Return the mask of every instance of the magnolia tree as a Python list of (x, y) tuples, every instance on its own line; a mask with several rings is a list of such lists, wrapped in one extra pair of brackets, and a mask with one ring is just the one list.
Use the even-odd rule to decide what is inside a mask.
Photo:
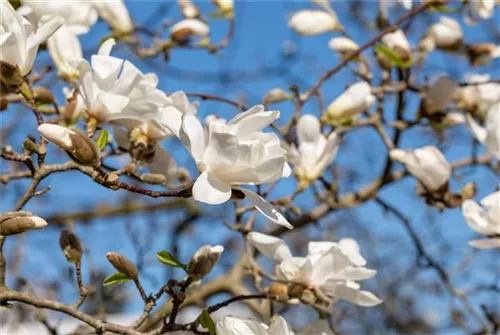
[[(441, 333), (494, 334), (500, 330), (500, 253), (500, 96), (498, 11), (494, 0), (359, 2), (236, 2), (230, 0), (161, 2), (1, 0), (0, 75), (2, 213), (0, 217), (0, 300), (3, 328), (17, 322), (38, 322), (49, 334), (61, 334), (59, 316), (78, 321), (71, 334), (159, 335), (175, 332), (217, 335), (364, 334), (382, 333), (407, 334)], [(267, 57), (273, 47), (281, 53), (278, 64), (253, 67), (254, 57), (235, 52), (252, 53), (251, 44)], [(107, 320), (117, 312), (134, 315), (121, 324)], [(241, 56), (248, 68), (233, 71), (231, 62)], [(183, 317), (188, 307), (198, 306), (191, 320)], [(212, 70), (219, 60), (221, 72)], [(275, 32), (284, 32), (278, 41)]]

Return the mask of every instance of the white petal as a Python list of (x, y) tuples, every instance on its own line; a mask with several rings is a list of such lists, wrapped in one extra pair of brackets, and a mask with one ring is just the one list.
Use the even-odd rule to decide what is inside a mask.
[(333, 296), (344, 299), (359, 306), (371, 307), (379, 304), (383, 302), (372, 293), (368, 291), (359, 290), (342, 284), (338, 284), (334, 286), (333, 292)]
[(247, 189), (238, 187), (233, 188), (240, 190), (245, 194), (246, 198), (250, 200), (255, 208), (261, 213), (274, 223), (284, 226), (289, 229), (293, 229), (293, 227), (279, 211), (267, 201), (257, 194)]
[(310, 324), (297, 334), (298, 335), (334, 335), (326, 319), (318, 319), (318, 320), (311, 324)]
[(157, 144), (155, 147), (153, 159), (149, 164), (149, 168), (152, 173), (164, 175), (167, 179), (167, 181), (175, 180), (177, 173), (177, 165), (174, 159), (166, 150), (162, 148), (160, 144)]
[(97, 94), (97, 100), (105, 107), (108, 114), (116, 114), (122, 112), (131, 100), (128, 97), (114, 94), (102, 91)]
[(238, 136), (245, 136), (254, 132), (260, 131), (264, 128), (269, 125), (277, 119), (278, 119), (280, 114), (279, 111), (265, 111), (263, 105), (257, 105), (246, 111), (237, 115), (227, 123), (229, 127), (231, 125), (235, 126), (234, 134)]
[(272, 236), (256, 232), (252, 232), (248, 234), (248, 238), (251, 244), (265, 256), (270, 259), (277, 263), (280, 263), (286, 259), (291, 258), (292, 254), (290, 250), (286, 244), (282, 239)]
[(46, 22), (40, 27), (36, 31), (35, 35), (31, 37), (28, 42), (28, 50), (44, 42), (62, 26), (64, 22), (62, 18), (57, 16)]
[(101, 45), (98, 51), (98, 55), (103, 56), (109, 56), (111, 53), (112, 48), (116, 45), (116, 42), (114, 38), (108, 38), (110, 39), (106, 39)]
[(301, 10), (294, 13), (290, 18), (288, 25), (291, 28), (301, 35), (308, 36), (330, 32), (334, 31), (340, 28), (337, 17), (332, 13), (328, 13), (324, 11), (320, 10)]
[(202, 160), (205, 149), (205, 136), (203, 127), (197, 118), (193, 115), (187, 114), (183, 114), (182, 119), (182, 125), (180, 133), (180, 138), (183, 143), (190, 153), (194, 160), (198, 163)]
[(482, 234), (492, 234), (497, 232), (493, 228), (495, 224), (489, 216), (487, 212), (478, 204), (475, 201), (467, 199), (462, 204), (462, 212), (465, 220), (469, 227), (475, 231)]
[(377, 271), (375, 270), (369, 269), (362, 267), (349, 267), (343, 270), (343, 274), (348, 280), (357, 281), (365, 280), (371, 278), (376, 275)]
[(38, 130), (42, 136), (48, 140), (56, 145), (61, 147), (66, 150), (72, 149), (73, 145), (70, 135), (76, 133), (68, 128), (64, 127), (54, 124), (45, 123), (38, 126)]
[(469, 245), (473, 247), (482, 249), (493, 248), (500, 248), (500, 237), (498, 238), (490, 238), (474, 240), (468, 242), (468, 246)]
[(480, 142), (484, 144), (486, 139), (487, 133), (486, 129), (482, 127), (475, 121), (473, 117), (468, 114), (466, 116), (467, 123), (471, 129), (472, 132), (475, 138)]
[(273, 318), (268, 330), (267, 329), (267, 334), (270, 335), (293, 335), (293, 333), (289, 326), (283, 317), (279, 316), (277, 316)]
[(319, 121), (317, 117), (313, 115), (309, 114), (304, 114), (299, 120), (297, 124), (297, 130), (296, 130), (299, 143), (299, 147), (303, 143), (317, 144), (317, 143), (322, 135), (321, 132), (321, 126)]
[(205, 171), (197, 178), (192, 188), (193, 198), (198, 201), (209, 204), (221, 204), (225, 202), (230, 199), (231, 195), (231, 186), (223, 182), (215, 176), (211, 174), (207, 171)]

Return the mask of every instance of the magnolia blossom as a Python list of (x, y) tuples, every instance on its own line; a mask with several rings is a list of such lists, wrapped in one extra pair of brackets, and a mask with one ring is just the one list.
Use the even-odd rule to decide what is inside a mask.
[(99, 153), (100, 153), (99, 149), (95, 143), (76, 127), (72, 127), (68, 128), (54, 124), (45, 123), (37, 127), (39, 132), (45, 139), (46, 139), (66, 151), (73, 159), (82, 164), (86, 165), (95, 166), (95, 167), (100, 165)]
[(496, 103), (500, 101), (500, 83), (489, 82), (490, 80), (490, 75), (488, 74), (480, 75), (482, 74), (470, 74), (466, 76), (465, 81), (472, 84), (460, 88), (458, 92), (458, 97), (457, 97), (459, 106), (475, 114), (484, 119), (489, 108)]
[(97, 12), (91, 2), (78, 0), (66, 1), (61, 1), (39, 0), (34, 1), (22, 0), (23, 6), (18, 10), (35, 25), (42, 23), (49, 19), (54, 15), (57, 15), (64, 19), (64, 25), (52, 36), (47, 41), (47, 48), (51, 57), (55, 64), (61, 77), (66, 80), (74, 80), (78, 78), (78, 71), (69, 64), (70, 58), (83, 58), (82, 48), (77, 36), (88, 32), (91, 26), (95, 24), (98, 17)]
[(126, 6), (122, 0), (115, 0), (113, 1), (98, 1), (94, 3), (94, 4), (97, 9), (99, 14), (111, 27), (115, 31), (122, 34), (126, 34), (131, 33), (134, 29), (134, 25), (130, 17), (128, 10)]
[(285, 150), (281, 147), (279, 139), (275, 134), (262, 132), (263, 128), (275, 121), (279, 116), (279, 111), (264, 111), (263, 106), (259, 105), (237, 115), (225, 124), (221, 122), (210, 122), (207, 136), (198, 118), (190, 114), (184, 114), (180, 126), (176, 119), (164, 118), (163, 122), (174, 134), (178, 135), (194, 159), (201, 174), (196, 180), (192, 188), (193, 198), (198, 201), (210, 204), (222, 204), (231, 198), (233, 189), (242, 192), (253, 204), (258, 210), (275, 223), (292, 228), (283, 215), (257, 194), (238, 185), (255, 185), (273, 182), (283, 177), (288, 177), (291, 171), (285, 159)]
[(327, 166), (332, 162), (337, 152), (340, 143), (340, 136), (334, 131), (327, 137), (321, 133), (321, 127), (318, 118), (312, 115), (303, 115), (299, 120), (297, 126), (298, 148), (293, 145), (289, 148), (288, 153), (289, 160), (294, 166), (294, 171), (302, 186), (298, 188), (304, 187), (322, 175)]
[(491, 0), (476, 0), (474, 1), (468, 1), (465, 7), (464, 17), (464, 21), (468, 24), (475, 24), (478, 20), (488, 19), (492, 16), (494, 12), (495, 2)]
[(360, 254), (359, 245), (351, 238), (342, 239), (339, 243), (329, 242), (309, 242), (308, 247), (309, 254), (305, 257), (293, 257), (290, 250), (284, 241), (276, 237), (254, 232), (248, 234), (249, 242), (265, 256), (273, 260), (278, 264), (281, 277), (295, 284), (303, 285), (304, 289), (314, 290), (332, 299), (344, 299), (361, 306), (373, 306), (378, 304), (382, 301), (370, 292), (361, 290), (358, 281), (373, 277), (377, 271), (365, 268), (366, 261)]
[(0, 15), (1, 19), (0, 24), (0, 49), (1, 61), (18, 67), (21, 75), (25, 76), (31, 71), (38, 49), (39, 45), (47, 40), (63, 23), (62, 18), (55, 17), (47, 21), (36, 29), (23, 17), (16, 11), (9, 2), (5, 0), (1, 0)]
[(428, 35), (432, 38), (437, 48), (446, 49), (453, 49), (462, 43), (463, 36), (463, 32), (459, 23), (453, 19), (446, 17), (442, 16), (438, 23), (433, 24), (429, 29)]
[(455, 94), (456, 90), (458, 86), (455, 81), (448, 77), (441, 77), (435, 81), (428, 90), (427, 95), (423, 101), (423, 107), (427, 115), (431, 115), (439, 112), (443, 113), (446, 109), (447, 105), (451, 102)]
[(290, 18), (288, 24), (289, 27), (301, 35), (308, 36), (337, 31), (342, 27), (339, 22), (337, 17), (333, 11), (329, 12), (318, 10), (301, 10), (294, 13)]
[(329, 40), (329, 48), (335, 51), (339, 52), (339, 54), (343, 57), (345, 57), (359, 49), (359, 46), (355, 42), (350, 39), (346, 37), (335, 37)]
[(210, 32), (209, 26), (204, 22), (200, 20), (196, 19), (185, 19), (173, 25), (170, 29), (170, 35), (172, 40), (179, 43), (182, 43), (194, 36), (201, 37), (205, 40), (207, 39)]
[(489, 108), (487, 112), (485, 123), (485, 127), (481, 127), (474, 119), (473, 117), (468, 114), (466, 117), (469, 125), (473, 133), (477, 140), (485, 145), (490, 153), (500, 159), (500, 102), (499, 102)]
[(411, 48), (410, 44), (406, 37), (405, 33), (400, 29), (395, 31), (384, 35), (381, 40), (384, 45), (393, 50), (400, 55), (401, 59), (406, 60), (410, 58)]
[(359, 82), (352, 85), (340, 96), (329, 105), (327, 111), (325, 118), (332, 121), (341, 121), (353, 117), (369, 108), (376, 100), (375, 96), (371, 94), (371, 88), (369, 84), (363, 81), (364, 82)]
[(465, 200), (462, 205), (462, 212), (466, 222), (470, 227), (472, 229), (478, 233), (488, 235), (489, 237), (485, 239), (473, 240), (469, 242), (469, 245), (478, 248), (489, 248), (500, 247), (500, 191), (497, 191), (484, 198), (478, 203), (472, 200)]
[(409, 172), (418, 179), (421, 184), (429, 191), (438, 191), (447, 184), (452, 172), (452, 168), (450, 164), (439, 149), (433, 146), (424, 147), (412, 150), (408, 150), (394, 149), (390, 151), (390, 155), (391, 159), (395, 160), (405, 165)]
[[(226, 316), (222, 320), (217, 322), (216, 327), (216, 331), (217, 335), (295, 335), (295, 334), (285, 320), (285, 319), (280, 316), (275, 316), (269, 325), (251, 319), (232, 316)], [(334, 335), (326, 319), (320, 319), (307, 326), (296, 335)]]
[(79, 90), (83, 97), (87, 110), (87, 114), (95, 123), (109, 121), (113, 115), (121, 113), (143, 113), (157, 109), (159, 105), (165, 105), (168, 101), (166, 95), (156, 88), (158, 80), (154, 74), (144, 74), (128, 61), (110, 56), (111, 49), (115, 44), (114, 39), (108, 39), (100, 47), (97, 55), (93, 55), (90, 64), (84, 59), (75, 60), (71, 62), (80, 72), (80, 83)]

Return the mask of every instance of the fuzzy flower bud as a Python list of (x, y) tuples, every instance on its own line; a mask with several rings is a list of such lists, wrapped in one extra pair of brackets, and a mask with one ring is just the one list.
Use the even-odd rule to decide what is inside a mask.
[(62, 148), (76, 161), (82, 164), (92, 166), (100, 166), (99, 149), (95, 143), (86, 136), (82, 131), (75, 127), (68, 128), (57, 125), (45, 123), (39, 126), (38, 130), (42, 136), (52, 143)]
[(223, 246), (218, 245), (213, 247), (207, 245), (202, 247), (194, 254), (189, 263), (187, 269), (190, 278), (194, 281), (198, 281), (200, 280), (210, 273), (210, 272), (219, 259), (220, 256), (224, 249)]
[(130, 278), (134, 280), (138, 280), (138, 271), (134, 263), (129, 260), (123, 255), (119, 253), (113, 252), (108, 252), (106, 256), (108, 260), (118, 272), (122, 273), (126, 275)]
[(214, 4), (225, 17), (229, 19), (234, 17), (234, 1), (232, 0), (211, 0)]
[(197, 18), (200, 16), (200, 12), (199, 8), (195, 5), (193, 4), (191, 0), (178, 0), (178, 4), (180, 8), (182, 15), (187, 19), (192, 19)]
[(66, 258), (68, 262), (75, 263), (80, 263), (82, 255), (83, 250), (80, 242), (78, 237), (73, 233), (67, 230), (63, 230), (60, 235), (59, 243), (60, 247)]
[(329, 105), (327, 111), (326, 118), (332, 121), (340, 121), (354, 116), (368, 109), (375, 101), (375, 96), (371, 94), (371, 88), (369, 84), (365, 82), (359, 82), (352, 85), (340, 96)]
[(16, 212), (6, 212), (0, 216), (0, 234), (5, 236), (19, 234), (29, 230), (35, 229), (39, 229), (47, 226), (47, 222), (43, 219), (37, 216), (33, 216), (32, 213), (25, 211), (20, 211)]
[(171, 27), (170, 31), (170, 35), (172, 40), (177, 43), (184, 43), (190, 38), (196, 36), (206, 38), (209, 34), (210, 30), (208, 25), (202, 21), (195, 19), (186, 19), (177, 23)]
[(434, 41), (437, 48), (448, 50), (455, 50), (461, 45), (463, 37), (463, 32), (458, 22), (450, 18), (446, 17), (441, 17), (439, 22), (432, 25), (429, 29), (428, 35), (431, 36)]
[(342, 28), (334, 11), (330, 13), (322, 10), (301, 10), (294, 13), (289, 19), (288, 26), (299, 34), (305, 36), (309, 36), (342, 30)]
[(267, 92), (263, 99), (263, 103), (267, 105), (273, 103), (277, 103), (285, 101), (291, 99), (292, 95), (280, 88), (274, 88)]

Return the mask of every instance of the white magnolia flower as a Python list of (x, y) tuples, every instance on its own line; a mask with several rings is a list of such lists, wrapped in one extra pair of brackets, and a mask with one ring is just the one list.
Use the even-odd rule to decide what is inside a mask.
[(216, 327), (216, 331), (217, 335), (295, 335), (285, 320), (280, 316), (275, 317), (271, 320), (271, 324), (269, 326), (265, 324), (252, 319), (235, 317), (236, 316), (225, 316), (222, 320), (217, 322)]
[(485, 123), (485, 127), (481, 127), (474, 119), (473, 117), (468, 114), (466, 117), (469, 125), (473, 133), (477, 140), (485, 145), (490, 153), (499, 159), (500, 159), (500, 102), (499, 102), (489, 108), (487, 112)]
[(173, 41), (178, 42), (184, 42), (188, 39), (192, 37), (200, 37), (207, 40), (210, 30), (209, 26), (204, 22), (200, 20), (196, 19), (185, 19), (173, 25), (170, 29), (170, 35)]
[(466, 223), (476, 232), (490, 236), (485, 239), (473, 240), (469, 242), (469, 245), (478, 248), (489, 248), (500, 247), (500, 191), (497, 191), (484, 198), (478, 203), (472, 200), (465, 200), (462, 205), (462, 210)]
[(52, 18), (36, 29), (23, 17), (16, 11), (9, 2), (5, 0), (1, 0), (0, 15), (0, 49), (1, 61), (18, 67), (22, 76), (27, 75), (31, 70), (40, 44), (46, 41), (63, 23), (62, 19), (58, 17)]
[(77, 36), (72, 33), (68, 28), (67, 25), (63, 25), (47, 41), (47, 48), (52, 59), (58, 70), (58, 75), (65, 80), (71, 81), (72, 80), (76, 80), (79, 76), (78, 70), (70, 65), (69, 61), (74, 58), (82, 58), (83, 54), (81, 45)]
[(309, 242), (308, 246), (309, 252), (306, 257), (294, 257), (285, 242), (279, 238), (252, 231), (248, 236), (250, 243), (265, 256), (273, 260), (279, 267), (281, 277), (293, 283), (302, 285), (307, 289), (313, 289), (321, 291), (325, 295), (334, 299), (341, 298), (362, 306), (374, 306), (382, 301), (369, 292), (359, 290), (359, 285), (356, 281), (367, 279), (375, 275), (376, 271), (365, 268), (366, 260), (360, 255), (358, 243), (350, 238), (341, 239), (339, 243), (329, 242)]
[(233, 189), (240, 191), (249, 199), (258, 210), (275, 223), (292, 228), (284, 216), (261, 197), (252, 191), (238, 186), (243, 184), (255, 185), (273, 182), (283, 177), (288, 177), (291, 171), (285, 159), (285, 150), (281, 147), (279, 139), (275, 134), (262, 132), (263, 128), (275, 121), (279, 116), (279, 111), (264, 111), (264, 107), (259, 105), (237, 115), (225, 124), (221, 122), (210, 122), (207, 138), (201, 124), (197, 118), (190, 114), (183, 114), (181, 126), (174, 119), (164, 118), (163, 122), (174, 134), (178, 135), (194, 159), (201, 174), (195, 181), (192, 191), (194, 200), (210, 204), (222, 204), (231, 198)]
[(289, 27), (301, 35), (308, 36), (337, 31), (341, 29), (341, 26), (334, 12), (328, 12), (320, 10), (301, 10), (294, 13), (290, 18), (288, 24)]
[(450, 164), (439, 149), (433, 146), (424, 147), (412, 150), (408, 150), (394, 149), (390, 151), (390, 155), (391, 159), (395, 160), (405, 165), (409, 172), (418, 179), (421, 184), (429, 191), (437, 191), (447, 184), (452, 172), (452, 168)]
[(84, 59), (73, 60), (70, 64), (77, 68), (80, 74), (80, 93), (83, 97), (87, 108), (87, 114), (97, 122), (106, 122), (114, 115), (121, 113), (143, 113), (151, 111), (168, 102), (166, 95), (161, 91), (156, 89), (157, 79), (154, 74), (144, 74), (129, 61), (110, 56), (111, 50), (115, 43), (114, 39), (108, 39), (100, 47), (97, 55), (93, 55), (90, 64)]
[(22, 0), (23, 5), (19, 9), (20, 13), (28, 18), (32, 22), (37, 23), (44, 19), (57, 15), (64, 19), (64, 23), (72, 34), (76, 35), (81, 35), (87, 33), (91, 27), (95, 24), (98, 18), (98, 15), (93, 2), (82, 0), (54, 1), (49, 0)]
[(405, 33), (400, 29), (395, 31), (384, 35), (381, 40), (382, 43), (389, 48), (394, 50), (402, 55), (401, 59), (409, 59), (411, 51), (411, 47), (409, 42), (406, 37)]
[(437, 48), (446, 49), (453, 49), (462, 43), (463, 36), (463, 32), (459, 23), (453, 19), (446, 17), (442, 16), (438, 23), (433, 24), (429, 29), (428, 35), (433, 39)]
[(359, 48), (358, 44), (346, 37), (335, 37), (329, 40), (329, 48), (335, 51), (339, 52), (339, 54), (343, 57), (347, 56), (353, 52), (357, 51)]
[(480, 20), (488, 19), (492, 16), (494, 12), (495, 2), (491, 0), (476, 0), (474, 1), (468, 1), (465, 7), (464, 16), (464, 21), (468, 24), (476, 24)]
[(455, 94), (456, 90), (458, 86), (455, 81), (448, 77), (440, 77), (434, 82), (428, 90), (427, 95), (423, 102), (423, 106), (426, 114), (431, 115), (440, 112), (444, 112), (447, 106), (452, 100)]
[(352, 117), (368, 109), (376, 100), (375, 96), (371, 94), (371, 88), (369, 84), (363, 81), (354, 84), (348, 87), (346, 91), (329, 105), (327, 111), (326, 118), (333, 121), (341, 121)]
[(465, 81), (472, 84), (460, 88), (458, 95), (458, 100), (459, 106), (478, 115), (480, 117), (484, 119), (489, 108), (496, 103), (500, 101), (500, 83), (489, 82), (490, 80), (490, 75), (488, 74), (480, 75), (482, 74), (470, 74), (466, 76)]
[(303, 115), (299, 120), (297, 126), (298, 148), (293, 145), (289, 148), (288, 153), (289, 160), (294, 166), (294, 171), (299, 181), (303, 183), (303, 188), (311, 182), (315, 180), (322, 175), (324, 171), (333, 160), (336, 154), (340, 144), (340, 136), (334, 131), (327, 137), (321, 133), (321, 128), (319, 119), (312, 115)]
[(114, 0), (112, 1), (98, 1), (94, 3), (97, 9), (99, 14), (111, 27), (115, 31), (122, 34), (126, 34), (131, 33), (134, 29), (134, 25), (131, 19), (127, 8), (123, 0)]

